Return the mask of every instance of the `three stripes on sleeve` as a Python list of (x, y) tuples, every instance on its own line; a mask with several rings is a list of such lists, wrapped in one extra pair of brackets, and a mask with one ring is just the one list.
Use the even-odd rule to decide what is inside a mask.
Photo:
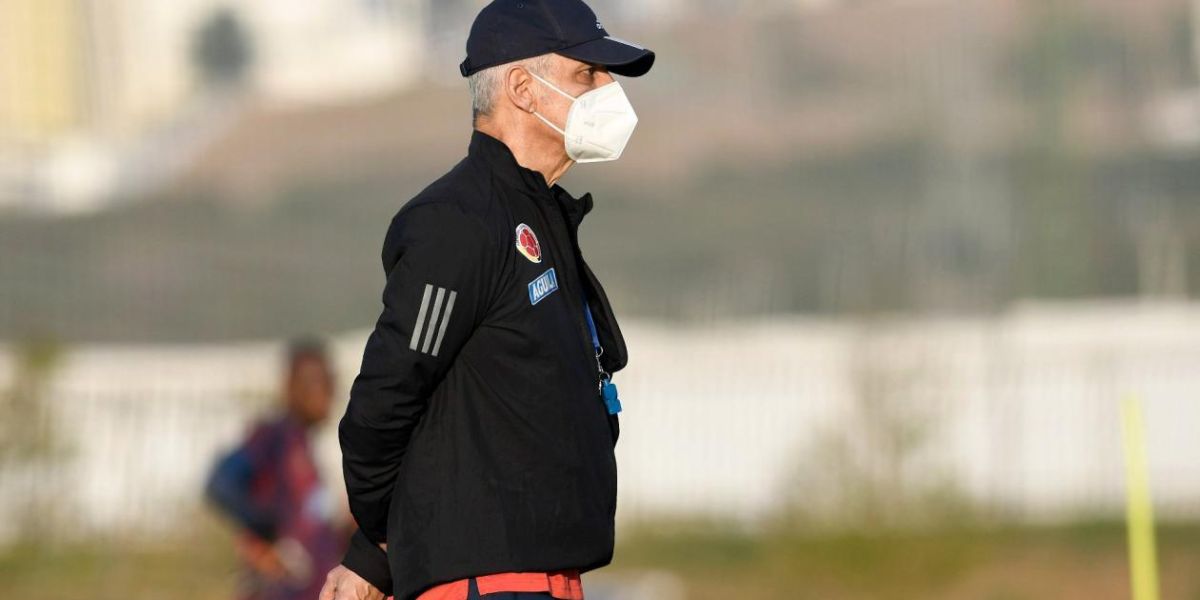
[(438, 353), (454, 308), (457, 292), (440, 287), (436, 287), (426, 283), (422, 300), (410, 342), (409, 349), (437, 357)]

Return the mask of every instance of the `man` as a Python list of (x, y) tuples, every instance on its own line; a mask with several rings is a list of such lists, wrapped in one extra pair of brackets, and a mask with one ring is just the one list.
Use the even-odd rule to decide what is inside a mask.
[(653, 66), (654, 53), (609, 36), (590, 8), (579, 0), (496, 0), (482, 10), (471, 29), (461, 70), (472, 92), (475, 126), (467, 158), (404, 206), (390, 223), (381, 255), (387, 276), (382, 313), (369, 340), (339, 431), (350, 505), (360, 527), (341, 566), (330, 572), (320, 600), (376, 600), (391, 591), (397, 600), (456, 600), (502, 593), (504, 598), (583, 599), (579, 573), (609, 564), (613, 550), (618, 400), (609, 376), (626, 365), (626, 347), (605, 293), (580, 254), (576, 229), (593, 204), (589, 195), (576, 199), (556, 184), (574, 163), (617, 159), (638, 121), (612, 74), (640, 76)]
[(258, 424), (242, 445), (219, 461), (208, 481), (206, 492), (212, 502), (237, 524), (242, 533), (238, 546), (245, 568), (238, 596), (245, 600), (310, 600), (318, 594), (325, 572), (336, 564), (345, 547), (346, 532), (334, 529), (331, 497), (320, 479), (309, 445), (309, 432), (328, 418), (333, 390), (333, 378), (322, 343), (303, 339), (292, 343), (288, 351), (283, 414)]

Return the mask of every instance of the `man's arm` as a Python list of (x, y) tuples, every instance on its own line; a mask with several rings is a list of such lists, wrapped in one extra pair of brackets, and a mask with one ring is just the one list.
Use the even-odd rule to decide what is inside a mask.
[(205, 492), (208, 499), (226, 515), (240, 526), (265, 542), (269, 543), (274, 541), (276, 533), (276, 525), (275, 518), (271, 511), (257, 505), (250, 497), (250, 487), (255, 469), (251, 452), (244, 446), (236, 449), (217, 462), (207, 481)]
[(271, 579), (281, 579), (291, 574), (277, 549), (278, 521), (275, 508), (262, 505), (253, 498), (251, 490), (256, 475), (271, 468), (279, 440), (267, 429), (259, 427), (243, 444), (220, 459), (213, 468), (206, 483), (205, 494), (216, 508), (249, 535), (239, 541), (238, 549), (242, 559), (257, 572)]
[(453, 204), (431, 203), (403, 210), (391, 223), (384, 245), (383, 259), (388, 278), (382, 298), (384, 308), (366, 344), (360, 371), (352, 386), (349, 404), (338, 428), (350, 509), (361, 530), (343, 564), (364, 569), (367, 564), (378, 564), (381, 551), (373, 546), (386, 542), (386, 526), (393, 488), (413, 431), (427, 407), (429, 398), (486, 312), (494, 290), (495, 254), (483, 223), (463, 213)]

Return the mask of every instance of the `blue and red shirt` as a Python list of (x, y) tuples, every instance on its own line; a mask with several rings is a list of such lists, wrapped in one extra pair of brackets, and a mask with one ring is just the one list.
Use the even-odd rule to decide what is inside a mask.
[(308, 428), (296, 419), (285, 416), (261, 422), (254, 427), (245, 442), (218, 463), (208, 482), (207, 494), (224, 513), (244, 529), (243, 546), (267, 545), (279, 547), (279, 542), (287, 540), (287, 547), (301, 549), (300, 556), (285, 556), (285, 563), (292, 561), (293, 577), (275, 581), (252, 575), (243, 597), (249, 600), (310, 600), (317, 597), (326, 573), (338, 563), (346, 545), (337, 532), (333, 519), (335, 513), (331, 495), (321, 479), (309, 445)]

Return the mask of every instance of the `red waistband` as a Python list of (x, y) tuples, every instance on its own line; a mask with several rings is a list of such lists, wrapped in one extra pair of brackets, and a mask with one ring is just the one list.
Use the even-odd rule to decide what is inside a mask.
[[(475, 577), (480, 595), (499, 592), (517, 592), (548, 593), (554, 598), (561, 600), (584, 600), (581, 578), (577, 570), (549, 572), (500, 573)], [(432, 587), (422, 593), (417, 600), (464, 600), (468, 597), (469, 579), (464, 579)]]

